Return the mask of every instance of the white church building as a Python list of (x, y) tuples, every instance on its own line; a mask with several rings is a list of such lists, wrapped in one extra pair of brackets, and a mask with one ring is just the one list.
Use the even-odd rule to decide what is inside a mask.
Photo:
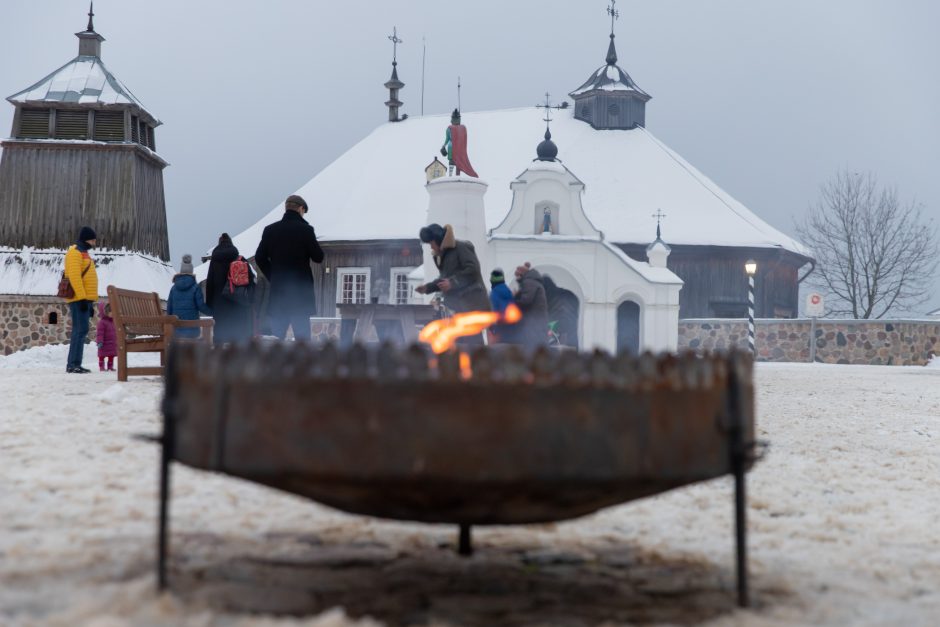
[[(411, 288), (421, 275), (432, 273), (428, 253), (418, 240), (419, 229), (430, 222), (453, 224), (458, 238), (472, 240), (481, 258), (485, 279), (492, 268), (501, 267), (509, 278), (515, 266), (527, 260), (546, 276), (551, 320), (561, 320), (566, 344), (581, 348), (670, 350), (676, 347), (679, 318), (741, 318), (748, 312), (745, 260), (757, 261), (755, 314), (758, 318), (797, 317), (799, 284), (812, 269), (814, 261), (802, 245), (765, 222), (646, 129), (649, 97), (619, 65), (612, 32), (605, 60), (555, 113), (550, 130), (557, 147), (539, 142), (546, 131), (543, 112), (536, 107), (461, 113), (468, 131), (468, 156), (480, 178), (447, 176), (428, 182), (427, 171), (443, 141), (450, 115), (400, 116), (402, 82), (393, 63), (387, 105), (389, 119), (295, 191), (309, 202), (309, 219), (326, 253), (325, 263), (313, 265), (318, 317), (335, 317), (343, 305), (385, 304), (412, 305), (419, 301)], [(264, 226), (282, 218), (282, 197), (272, 210), (232, 240), (245, 257), (254, 255)], [(660, 239), (657, 215), (663, 218)]]

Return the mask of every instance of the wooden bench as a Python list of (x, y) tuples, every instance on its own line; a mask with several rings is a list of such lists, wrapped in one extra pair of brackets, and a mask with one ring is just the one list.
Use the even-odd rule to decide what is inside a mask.
[[(194, 340), (212, 343), (213, 320), (180, 320), (176, 315), (167, 315), (164, 311), (158, 294), (153, 292), (148, 293), (118, 288), (113, 285), (108, 285), (107, 290), (112, 317), (114, 321), (118, 348), (118, 380), (124, 382), (129, 376), (162, 375), (166, 361), (166, 353), (176, 329), (185, 328), (200, 328), (200, 336)], [(130, 352), (160, 352), (160, 367), (128, 367), (126, 355)]]

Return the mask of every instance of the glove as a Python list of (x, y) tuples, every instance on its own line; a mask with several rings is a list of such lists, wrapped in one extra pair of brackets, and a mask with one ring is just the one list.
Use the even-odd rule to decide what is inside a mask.
[(85, 300), (82, 300), (78, 302), (78, 310), (83, 313), (88, 312), (89, 308), (89, 301)]
[(440, 150), (442, 156), (446, 157), (448, 153), (447, 152), (447, 151), (443, 146)]

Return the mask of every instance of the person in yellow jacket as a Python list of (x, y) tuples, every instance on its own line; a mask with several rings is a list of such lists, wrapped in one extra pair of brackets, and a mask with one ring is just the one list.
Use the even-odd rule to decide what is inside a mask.
[(66, 373), (90, 373), (89, 369), (82, 367), (85, 340), (89, 330), (90, 318), (93, 314), (94, 304), (98, 299), (98, 281), (94, 263), (88, 251), (96, 245), (96, 234), (92, 228), (84, 225), (80, 231), (77, 242), (68, 249), (65, 256), (65, 272), (74, 292), (74, 296), (66, 301), (68, 303), (72, 324), (68, 359)]

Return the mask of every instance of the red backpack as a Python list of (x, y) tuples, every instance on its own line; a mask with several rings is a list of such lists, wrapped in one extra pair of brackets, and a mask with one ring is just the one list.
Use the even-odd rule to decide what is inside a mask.
[(240, 255), (236, 260), (233, 260), (230, 264), (228, 272), (228, 288), (230, 293), (235, 294), (235, 287), (245, 287), (249, 285), (250, 279), (250, 271), (248, 262)]

